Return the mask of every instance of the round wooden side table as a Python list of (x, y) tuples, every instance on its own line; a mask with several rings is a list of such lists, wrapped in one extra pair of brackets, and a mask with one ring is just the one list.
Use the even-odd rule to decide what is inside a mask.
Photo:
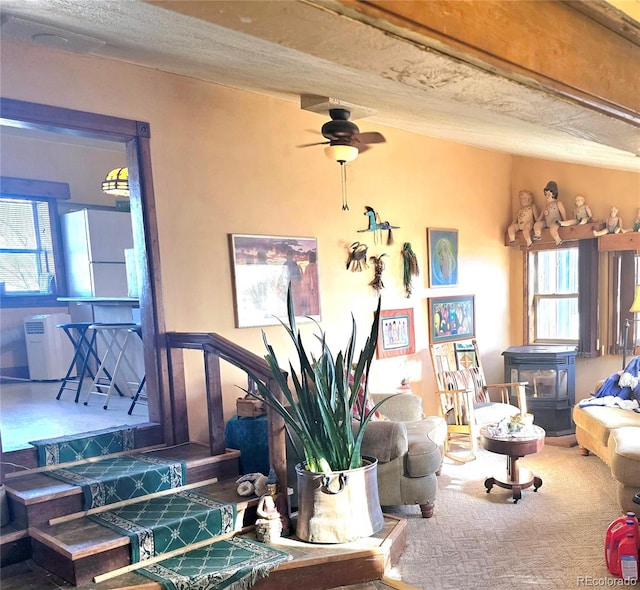
[(488, 494), (494, 485), (511, 490), (515, 504), (521, 499), (521, 491), (533, 485), (535, 493), (542, 485), (542, 480), (527, 469), (519, 466), (518, 460), (524, 456), (537, 453), (544, 447), (545, 431), (540, 426), (532, 425), (523, 433), (511, 434), (504, 434), (497, 432), (495, 428), (485, 427), (480, 430), (482, 448), (492, 452), (507, 455), (507, 464), (506, 477), (502, 475), (487, 478), (484, 483)]

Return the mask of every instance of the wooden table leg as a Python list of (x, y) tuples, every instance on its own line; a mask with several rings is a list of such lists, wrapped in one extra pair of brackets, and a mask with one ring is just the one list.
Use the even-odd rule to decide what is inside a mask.
[(511, 490), (514, 503), (521, 499), (523, 490), (533, 486), (535, 492), (542, 486), (542, 482), (541, 478), (532, 474), (531, 471), (525, 468), (520, 468), (518, 461), (520, 457), (514, 456), (507, 456), (507, 481), (503, 481), (501, 477), (490, 477), (485, 480), (484, 484), (486, 488), (486, 492), (489, 493), (494, 485), (496, 485), (504, 489)]

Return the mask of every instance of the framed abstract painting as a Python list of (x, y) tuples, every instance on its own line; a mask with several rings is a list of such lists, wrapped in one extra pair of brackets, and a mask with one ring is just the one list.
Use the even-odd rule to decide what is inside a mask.
[(470, 339), (475, 337), (475, 322), (474, 299), (473, 295), (428, 298), (429, 324), (429, 338), (431, 344), (456, 340)]

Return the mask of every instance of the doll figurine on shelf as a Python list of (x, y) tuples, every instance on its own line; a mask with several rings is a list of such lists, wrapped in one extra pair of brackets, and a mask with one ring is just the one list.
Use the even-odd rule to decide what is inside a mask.
[(562, 226), (581, 225), (592, 222), (592, 214), (590, 209), (585, 200), (585, 197), (581, 195), (576, 195), (575, 199), (574, 218), (558, 222), (558, 225)]
[(512, 224), (508, 227), (507, 231), (510, 244), (515, 244), (516, 232), (521, 231), (528, 247), (532, 245), (531, 233), (535, 220), (538, 216), (538, 212), (534, 202), (534, 196), (532, 192), (528, 190), (520, 190), (518, 194), (520, 203), (520, 208), (517, 213), (517, 215)]
[(635, 221), (633, 226), (632, 231), (636, 232), (640, 232), (640, 207), (637, 212), (636, 220)]
[(566, 220), (566, 211), (562, 203), (558, 199), (558, 190), (557, 183), (553, 181), (549, 181), (543, 190), (545, 198), (545, 206), (541, 213), (537, 218), (534, 224), (534, 240), (541, 240), (542, 230), (547, 227), (557, 246), (563, 242), (559, 235), (559, 230), (558, 223)]
[(619, 211), (617, 207), (612, 206), (610, 210), (610, 214), (606, 221), (606, 225), (604, 229), (598, 231), (594, 230), (593, 233), (594, 236), (602, 236), (607, 234), (611, 234), (626, 233), (627, 230), (622, 229), (622, 218), (618, 216)]

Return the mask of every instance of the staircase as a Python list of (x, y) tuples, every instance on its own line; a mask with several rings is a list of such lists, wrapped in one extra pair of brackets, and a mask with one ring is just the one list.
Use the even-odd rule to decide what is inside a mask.
[[(47, 475), (47, 468), (8, 478), (5, 484), (12, 521), (10, 527), (3, 527), (0, 542), (3, 567), (30, 558), (39, 566), (73, 585), (80, 586), (90, 583), (94, 577), (130, 564), (130, 539), (84, 517), (76, 518), (70, 515), (82, 515), (82, 488), (61, 482)], [(222, 455), (211, 457), (207, 446), (196, 443), (189, 443), (175, 447), (150, 450), (148, 454), (165, 459), (186, 461), (187, 480), (189, 484), (215, 479), (217, 483), (209, 483), (197, 488), (198, 493), (220, 501), (237, 504), (237, 516), (233, 530), (240, 532), (255, 521), (255, 510), (251, 510), (258, 502), (258, 498), (245, 499), (237, 495), (235, 481), (238, 474), (239, 451), (229, 450)]]
[[(87, 590), (163, 590), (160, 584), (132, 571), (99, 583), (93, 583), (93, 578), (129, 565), (131, 558), (129, 537), (117, 533), (92, 521), (85, 516), (75, 517), (83, 509), (83, 494), (80, 487), (64, 483), (47, 475), (48, 467), (6, 474), (4, 481), (12, 521), (0, 530), (0, 585), (3, 590), (54, 590), (73, 586)], [(198, 493), (219, 501), (236, 504), (237, 514), (233, 527), (234, 534), (248, 533), (253, 529), (258, 498), (237, 496), (236, 489), (240, 452), (224, 447), (224, 426), (219, 364), (221, 359), (241, 369), (248, 368), (270, 386), (274, 386), (265, 361), (218, 335), (198, 333), (169, 333), (167, 337), (171, 383), (171, 405), (186, 410), (186, 397), (182, 349), (203, 350), (206, 379), (206, 408), (209, 421), (209, 445), (189, 441), (188, 423), (179, 420), (172, 426), (175, 445), (138, 448), (132, 453), (146, 452), (154, 457), (185, 462), (187, 485), (214, 479), (218, 481), (197, 487)], [(399, 559), (406, 542), (406, 521), (388, 516), (382, 532), (357, 542), (333, 546), (307, 544), (293, 539), (283, 539), (280, 548), (294, 556), (291, 561), (282, 563), (254, 586), (254, 590), (278, 590), (291, 587), (303, 587), (307, 590), (320, 590), (381, 579), (388, 567)], [(283, 420), (278, 415), (269, 415), (270, 462), (275, 470), (280, 488), (288, 489)], [(142, 434), (141, 439), (152, 445), (159, 441)], [(28, 467), (35, 464), (32, 459), (18, 461)]]

